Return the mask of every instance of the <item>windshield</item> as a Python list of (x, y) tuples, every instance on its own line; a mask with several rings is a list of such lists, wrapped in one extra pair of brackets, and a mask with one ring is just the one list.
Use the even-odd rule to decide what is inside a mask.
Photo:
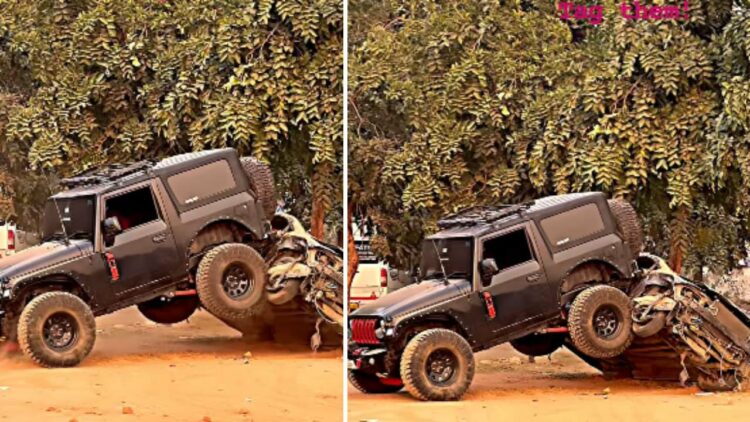
[(69, 239), (88, 239), (92, 241), (94, 237), (95, 205), (95, 199), (92, 195), (83, 197), (48, 199), (46, 204), (43, 219), (42, 233), (44, 241), (53, 240), (60, 240), (64, 238), (61, 221), (65, 224), (65, 231)]
[[(440, 278), (445, 276), (449, 278), (454, 277), (466, 278), (471, 281), (473, 273), (473, 239), (469, 238), (452, 238), (448, 239), (428, 239), (424, 240), (422, 248), (422, 258), (420, 270), (423, 279)], [(439, 254), (440, 260), (437, 259)]]

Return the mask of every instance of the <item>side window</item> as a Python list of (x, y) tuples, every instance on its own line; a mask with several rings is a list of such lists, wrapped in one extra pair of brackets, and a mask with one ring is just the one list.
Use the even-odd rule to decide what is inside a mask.
[(507, 269), (534, 259), (525, 229), (522, 228), (488, 240), (483, 243), (483, 255), (482, 259), (490, 258), (494, 258), (500, 271)]
[(160, 219), (159, 217), (153, 195), (150, 187), (147, 186), (115, 197), (107, 199), (105, 205), (105, 218), (117, 217), (123, 231)]
[(168, 178), (168, 184), (170, 189), (173, 193), (176, 200), (181, 206), (191, 205), (228, 191), (235, 189), (237, 185), (228, 162), (225, 160), (220, 160), (203, 166), (174, 175)]
[(578, 241), (591, 236), (604, 230), (604, 225), (602, 217), (596, 204), (591, 203), (547, 218), (541, 221), (541, 226), (552, 248), (564, 249), (568, 245), (572, 245)]

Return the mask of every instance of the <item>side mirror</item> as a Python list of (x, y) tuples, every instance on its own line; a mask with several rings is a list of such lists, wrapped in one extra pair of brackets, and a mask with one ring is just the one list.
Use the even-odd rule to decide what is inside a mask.
[(102, 228), (105, 240), (105, 242), (108, 246), (113, 244), (115, 237), (123, 231), (118, 218), (113, 216), (105, 219), (102, 224)]
[(483, 286), (487, 286), (491, 284), (492, 277), (500, 272), (497, 264), (494, 258), (484, 258), (480, 263), (480, 271), (481, 279)]

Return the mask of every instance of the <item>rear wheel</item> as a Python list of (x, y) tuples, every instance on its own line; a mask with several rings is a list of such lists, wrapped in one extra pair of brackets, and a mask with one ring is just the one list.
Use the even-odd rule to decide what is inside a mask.
[(518, 352), (528, 356), (544, 356), (549, 355), (558, 349), (563, 345), (565, 337), (563, 335), (555, 334), (531, 334), (510, 342), (512, 347)]
[(213, 314), (221, 319), (236, 320), (250, 317), (261, 312), (264, 301), (264, 292), (266, 280), (266, 268), (264, 260), (257, 251), (249, 246), (237, 243), (231, 243), (218, 246), (212, 249), (204, 256), (199, 265), (196, 280), (198, 295), (203, 306)]
[(96, 333), (94, 316), (88, 305), (75, 295), (65, 292), (48, 292), (40, 295), (32, 300), (24, 309), (19, 320), (18, 329), (18, 336), (21, 349), (27, 356), (38, 364), (45, 367), (68, 367), (77, 365), (89, 354), (94, 345)]
[(187, 320), (197, 309), (200, 303), (198, 296), (181, 296), (172, 298), (163, 298), (159, 297), (137, 305), (142, 315), (151, 321), (161, 324), (175, 324)]
[(363, 372), (356, 370), (348, 370), (348, 376), (349, 382), (359, 391), (366, 394), (385, 394), (399, 392), (403, 387), (403, 383), (397, 379), (388, 379), (388, 380), (381, 378), (376, 375)]
[(273, 175), (270, 167), (253, 157), (241, 157), (241, 162), (244, 170), (249, 180), (251, 188), (260, 201), (265, 214), (266, 219), (270, 219), (275, 214), (276, 206), (276, 193)]
[(400, 365), (400, 373), (406, 389), (413, 397), (423, 400), (443, 401), (460, 399), (469, 387), (474, 376), (475, 366), (473, 354), (470, 346), (466, 340), (454, 331), (443, 329), (429, 329), (418, 334), (410, 340), (403, 352)]
[(610, 358), (620, 355), (628, 348), (633, 338), (631, 312), (631, 301), (625, 293), (611, 286), (600, 285), (589, 288), (580, 293), (574, 300), (569, 313), (568, 322), (571, 339), (577, 349), (589, 356), (596, 358)]

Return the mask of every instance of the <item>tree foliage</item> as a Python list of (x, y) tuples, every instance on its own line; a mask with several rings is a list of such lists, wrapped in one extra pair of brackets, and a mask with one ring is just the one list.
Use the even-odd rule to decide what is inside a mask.
[[(186, 151), (231, 146), (273, 164), (280, 191), (307, 195), (295, 200), (304, 208), (319, 208), (333, 219), (335, 204), (340, 203), (342, 140), (342, 3), (337, 0), (142, 0), (0, 0), (0, 76), (11, 80), (3, 90), (20, 96), (19, 102), (5, 111), (0, 143), (12, 173), (23, 167), (61, 177), (106, 163), (156, 158)], [(37, 203), (22, 196), (17, 199), (16, 210), (32, 207)], [(25, 175), (20, 175), (16, 187), (30, 183)]]
[(607, 15), (601, 26), (560, 20), (551, 1), (518, 1), (441, 2), (417, 0), (351, 1), (352, 29), (350, 63), (350, 193), (355, 211), (378, 228), (374, 243), (381, 255), (401, 266), (410, 261), (424, 232), (433, 230), (437, 217), (470, 205), (515, 202), (549, 194), (596, 190), (633, 200), (644, 219), (654, 252), (671, 255), (673, 265), (693, 270), (705, 264), (716, 270), (726, 270), (745, 254), (750, 196), (750, 8), (743, 2), (690, 0), (690, 21), (635, 21), (622, 19), (615, 1), (603, 2)]

